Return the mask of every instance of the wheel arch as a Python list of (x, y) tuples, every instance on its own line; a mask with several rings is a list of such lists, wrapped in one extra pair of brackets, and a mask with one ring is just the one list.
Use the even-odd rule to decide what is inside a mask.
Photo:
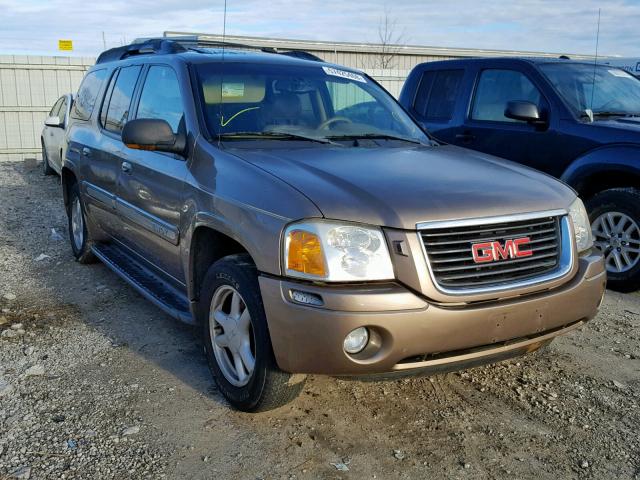
[(191, 235), (191, 238), (189, 243), (188, 290), (190, 300), (197, 301), (199, 298), (204, 279), (210, 266), (217, 261), (227, 256), (235, 254), (247, 254), (255, 262), (250, 252), (240, 241), (212, 226), (207, 224), (200, 224), (195, 227)]
[(585, 201), (602, 191), (614, 188), (633, 188), (640, 189), (640, 147), (627, 145), (605, 147), (594, 150), (576, 159), (561, 176), (561, 180), (573, 187)]
[(68, 206), (69, 192), (70, 187), (75, 183), (77, 183), (77, 178), (74, 172), (70, 168), (62, 166), (61, 175), (61, 181), (63, 193), (63, 198), (65, 207)]

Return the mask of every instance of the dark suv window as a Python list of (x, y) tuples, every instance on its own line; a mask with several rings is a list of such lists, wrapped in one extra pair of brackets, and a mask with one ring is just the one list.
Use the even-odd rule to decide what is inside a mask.
[(422, 117), (426, 120), (434, 120), (447, 121), (451, 119), (454, 112), (456, 99), (463, 75), (465, 70), (459, 69), (451, 70), (429, 71), (424, 73), (421, 80), (414, 103), (414, 110)]
[(140, 99), (136, 117), (140, 118), (161, 119), (167, 121), (176, 134), (183, 116), (183, 107), (178, 80), (175, 72), (171, 67), (155, 65), (157, 66), (151, 66), (146, 77)]
[(89, 119), (93, 110), (98, 94), (107, 75), (107, 70), (102, 69), (93, 71), (87, 74), (83, 80), (75, 100), (72, 112), (72, 116), (78, 119), (85, 120)]
[(104, 128), (115, 133), (120, 133), (128, 119), (132, 97), (141, 68), (140, 66), (123, 67), (117, 74), (117, 78), (112, 78), (102, 109), (101, 116), (101, 120)]
[(508, 101), (528, 101), (540, 106), (541, 97), (539, 91), (523, 73), (512, 70), (489, 69), (482, 72), (476, 88), (472, 114), (472, 119), (477, 120), (507, 122), (519, 122), (518, 120), (510, 119), (504, 116)]

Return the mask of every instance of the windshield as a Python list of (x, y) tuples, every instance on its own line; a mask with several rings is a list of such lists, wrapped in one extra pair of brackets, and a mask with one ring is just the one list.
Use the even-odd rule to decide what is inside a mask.
[(601, 65), (595, 67), (595, 82), (594, 78), (594, 65), (552, 63), (554, 64), (542, 64), (540, 67), (557, 91), (578, 116), (583, 116), (588, 109), (592, 110), (594, 115), (600, 114), (640, 115), (640, 80), (620, 69)]
[(426, 135), (387, 92), (363, 75), (321, 64), (310, 66), (298, 66), (271, 64), (219, 63), (197, 64), (198, 81), (204, 108), (204, 114), (210, 134), (224, 138), (265, 139), (288, 139), (305, 140), (326, 143), (341, 139), (374, 138), (422, 143), (430, 142)]

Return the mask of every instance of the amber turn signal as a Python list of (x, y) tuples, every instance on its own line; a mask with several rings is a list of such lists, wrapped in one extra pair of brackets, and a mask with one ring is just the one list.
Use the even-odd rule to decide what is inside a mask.
[(326, 271), (325, 262), (320, 239), (317, 235), (303, 230), (294, 230), (289, 233), (288, 238), (288, 248), (287, 269), (311, 275), (322, 277), (326, 277)]

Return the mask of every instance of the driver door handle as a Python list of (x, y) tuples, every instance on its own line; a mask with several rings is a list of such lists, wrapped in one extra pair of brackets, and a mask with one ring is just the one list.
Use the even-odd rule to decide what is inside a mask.
[(124, 161), (121, 165), (121, 169), (124, 173), (129, 174), (130, 174), (132, 170), (132, 167), (131, 163)]

